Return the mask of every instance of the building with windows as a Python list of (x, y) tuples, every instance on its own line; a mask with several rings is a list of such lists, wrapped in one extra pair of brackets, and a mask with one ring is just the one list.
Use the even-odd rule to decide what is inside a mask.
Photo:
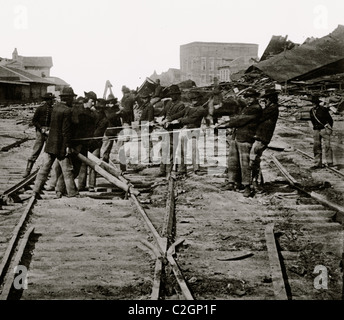
[(4, 58), (0, 58), (0, 104), (15, 103), (27, 103), (40, 101), (42, 96), (47, 92), (51, 92), (57, 96), (58, 96), (63, 87), (70, 85), (63, 80), (50, 75), (50, 70), (53, 65), (52, 57), (30, 57), (18, 55), (17, 49), (15, 48), (12, 54), (12, 59)]
[(204, 86), (211, 85), (214, 81), (214, 77), (218, 78), (220, 82), (225, 81), (230, 81), (230, 77), (231, 73), (237, 72), (243, 69), (247, 69), (251, 65), (258, 60), (258, 44), (242, 43), (229, 43), (207, 42), (191, 42), (193, 43), (185, 44), (180, 46), (180, 62), (181, 80), (193, 80), (197, 86)]

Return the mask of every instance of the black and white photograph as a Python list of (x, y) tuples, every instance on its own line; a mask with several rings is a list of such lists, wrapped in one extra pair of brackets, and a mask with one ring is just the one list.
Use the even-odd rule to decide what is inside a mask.
[(0, 0), (0, 300), (112, 302), (111, 310), (119, 319), (148, 318), (171, 318), (220, 319), (236, 303), (246, 302), (240, 307), (249, 310), (250, 303), (262, 303), (266, 313), (267, 303), (302, 301), (340, 301), (344, 299), (344, 143), (344, 2), (340, 0), (259, 0), (56, 0)]

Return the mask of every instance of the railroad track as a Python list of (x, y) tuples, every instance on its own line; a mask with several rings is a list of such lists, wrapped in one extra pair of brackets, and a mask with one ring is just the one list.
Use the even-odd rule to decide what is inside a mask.
[[(38, 200), (33, 197), (31, 197), (26, 205), (23, 213), (15, 212), (13, 216), (19, 217), (19, 221), (11, 232), (2, 238), (7, 238), (12, 234), (5, 252), (2, 256), (0, 279), (2, 280), (1, 299), (8, 299), (12, 297), (20, 297), (26, 292), (22, 289), (20, 293), (14, 289), (15, 275), (9, 271), (13, 270), (17, 265), (24, 266), (27, 271), (30, 267), (32, 256), (30, 252), (25, 254), (25, 248), (30, 246), (30, 239), (35, 238), (43, 228), (47, 228), (49, 221), (42, 219), (35, 219), (34, 216), (45, 216), (42, 212), (51, 210), (51, 201), (55, 200), (53, 192), (43, 191), (42, 200)], [(174, 259), (175, 249), (183, 241), (173, 242), (174, 218), (174, 194), (173, 179), (171, 178), (169, 182), (166, 211), (163, 225), (159, 233), (148, 216), (137, 197), (137, 192), (130, 192), (130, 198), (141, 218), (147, 226), (155, 242), (155, 246), (146, 240), (140, 239), (140, 247), (145, 246), (145, 250), (155, 254), (156, 258), (153, 286), (151, 298), (156, 300), (161, 299), (161, 295), (168, 290), (164, 286), (168, 277), (164, 271), (166, 265), (169, 264), (175, 276), (176, 282), (180, 286), (180, 291), (185, 299), (192, 299), (192, 296), (188, 289), (178, 265)], [(99, 183), (100, 186), (95, 194), (87, 194), (88, 197), (104, 199), (111, 199), (118, 198), (122, 200), (115, 200), (123, 205), (122, 210), (129, 211), (124, 202), (130, 203), (121, 199), (126, 198), (127, 192), (124, 190), (119, 191), (116, 186), (103, 183)], [(30, 176), (4, 192), (3, 197), (8, 199), (15, 196), (19, 198), (17, 194), (33, 182), (36, 172)], [(131, 185), (137, 185), (143, 192), (142, 185), (142, 181), (137, 184), (133, 180)], [(38, 291), (38, 298), (42, 298), (43, 293)], [(25, 255), (29, 255), (31, 258), (25, 262)], [(72, 237), (77, 237), (82, 236), (82, 234), (77, 234)], [(63, 205), (58, 209), (63, 212)], [(52, 257), (47, 264), (52, 263)], [(36, 265), (33, 260), (32, 267)], [(39, 265), (44, 268), (46, 265)], [(34, 206), (37, 201), (39, 203)]]
[[(300, 185), (277, 159), (264, 157), (263, 174), (266, 178), (269, 193), (258, 194), (253, 198), (245, 199), (239, 193), (230, 191), (220, 192), (217, 185), (219, 179), (189, 174), (187, 179), (158, 180), (148, 175), (131, 174), (126, 177), (135, 190), (141, 189), (141, 194), (129, 193), (100, 178), (95, 193), (83, 192), (81, 198), (72, 198), (67, 201), (56, 199), (54, 192), (44, 191), (41, 200), (26, 197), (17, 209), (4, 211), (0, 218), (2, 237), (1, 249), (2, 265), (6, 275), (2, 275), (1, 295), (3, 299), (150, 299), (155, 300), (184, 299), (304, 299), (317, 297), (339, 299), (338, 293), (343, 282), (340, 267), (343, 250), (343, 232), (338, 207), (331, 207), (299, 189)], [(13, 286), (18, 277), (13, 271), (18, 264), (28, 271), (27, 289), (14, 290)], [(314, 271), (317, 266), (327, 273), (328, 288), (314, 288)], [(228, 207), (220, 207), (220, 200), (225, 197), (228, 201)], [(202, 195), (194, 187), (203, 182)], [(20, 187), (9, 190), (26, 190)], [(4, 260), (5, 255), (9, 257), (10, 261)]]

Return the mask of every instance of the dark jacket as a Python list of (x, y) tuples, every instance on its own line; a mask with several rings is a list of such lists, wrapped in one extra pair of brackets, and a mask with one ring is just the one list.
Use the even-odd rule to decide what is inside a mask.
[(162, 110), (159, 116), (162, 116), (170, 122), (179, 118), (184, 115), (185, 110), (184, 112), (185, 107), (184, 103), (182, 101), (178, 100), (174, 102), (171, 100), (169, 100), (166, 104), (164, 108)]
[(35, 126), (36, 130), (41, 131), (41, 128), (44, 127), (50, 127), (51, 115), (53, 108), (53, 106), (50, 106), (46, 103), (45, 103), (41, 105), (37, 107), (37, 108), (32, 119), (32, 124)]
[(116, 138), (121, 130), (122, 130), (122, 122), (121, 117), (119, 113), (118, 114), (119, 110), (118, 106), (113, 106), (115, 107), (105, 107), (104, 110), (105, 115), (108, 122), (108, 126), (105, 132), (105, 135), (109, 137)]
[(278, 119), (279, 113), (278, 105), (273, 103), (269, 105), (262, 111), (262, 116), (260, 117), (258, 127), (255, 136), (255, 140), (256, 140), (260, 141), (266, 145), (268, 145), (270, 142), (272, 138), (276, 125)]
[(139, 125), (140, 124), (145, 121), (152, 122), (154, 119), (154, 109), (150, 102), (146, 102), (142, 107), (142, 111), (141, 116), (139, 121)]
[[(175, 101), (169, 100), (166, 104), (164, 108), (162, 110), (159, 116), (162, 116), (169, 122), (180, 118), (184, 116), (185, 111), (185, 107), (184, 103), (180, 100)], [(167, 128), (167, 130), (171, 130), (180, 128), (180, 124), (174, 124), (176, 125), (169, 124)]]
[(88, 147), (89, 147), (89, 151), (92, 152), (102, 146), (102, 138), (108, 126), (109, 122), (105, 114), (104, 110), (96, 110), (95, 113), (96, 114), (95, 129), (93, 135), (94, 139), (90, 140)]
[(122, 119), (122, 123), (126, 123), (130, 125), (134, 120), (134, 105), (135, 101), (131, 95), (129, 94), (127, 94), (123, 96), (121, 100), (121, 105), (123, 109), (120, 111), (120, 115)]
[(66, 148), (71, 146), (71, 129), (72, 125), (71, 118), (72, 110), (66, 104), (62, 102), (57, 102), (54, 106), (51, 116), (50, 128), (49, 135), (47, 139), (46, 144), (44, 151), (51, 154), (56, 155), (59, 160), (64, 159), (66, 154)]
[(88, 108), (84, 108), (83, 104), (73, 105), (72, 112), (72, 125), (73, 123), (72, 132), (72, 146), (74, 147), (82, 144), (85, 148), (89, 144), (89, 140), (84, 139), (87, 138), (93, 137), (96, 126), (96, 112)]
[(187, 128), (199, 128), (201, 125), (202, 119), (207, 116), (208, 111), (206, 107), (200, 106), (196, 106), (194, 107), (187, 107), (184, 114), (182, 118), (179, 119), (180, 123), (184, 125)]
[(226, 126), (234, 129), (232, 137), (239, 142), (246, 142), (253, 143), (255, 139), (254, 138), (258, 125), (258, 121), (262, 114), (262, 108), (257, 104), (253, 104), (244, 108), (243, 108), (240, 114), (233, 117), (226, 123)]
[(317, 105), (310, 110), (310, 117), (313, 127), (314, 130), (322, 130), (326, 124), (329, 124), (332, 129), (333, 125), (333, 120), (329, 112), (328, 108), (324, 107), (320, 105)]

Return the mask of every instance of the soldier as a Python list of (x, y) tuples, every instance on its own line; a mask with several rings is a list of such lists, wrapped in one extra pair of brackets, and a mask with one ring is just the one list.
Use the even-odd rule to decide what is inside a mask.
[[(95, 130), (93, 135), (93, 139), (90, 140), (88, 146), (88, 151), (90, 152), (98, 158), (100, 158), (100, 151), (102, 144), (102, 138), (107, 128), (109, 123), (104, 111), (106, 103), (106, 99), (98, 99), (97, 101), (95, 113), (96, 118), (95, 119)], [(89, 167), (89, 182), (88, 191), (93, 192), (95, 191), (96, 183), (96, 171)]]
[(181, 161), (178, 172), (180, 174), (187, 174), (187, 167), (185, 163), (186, 152), (188, 143), (191, 142), (192, 144), (192, 160), (193, 170), (195, 174), (200, 174), (200, 166), (198, 144), (197, 144), (200, 133), (200, 129), (202, 120), (204, 118), (208, 115), (208, 104), (202, 104), (202, 96), (198, 91), (189, 92), (189, 98), (191, 101), (191, 106), (186, 107), (183, 115), (181, 118), (172, 121), (172, 124), (181, 124), (182, 128), (180, 134), (180, 139), (179, 143), (180, 149), (180, 157)]
[(221, 125), (225, 127), (233, 128), (232, 137), (229, 148), (228, 163), (228, 182), (223, 186), (223, 190), (232, 190), (244, 188), (243, 196), (247, 197), (251, 196), (251, 183), (252, 179), (251, 174), (251, 170), (249, 165), (250, 159), (250, 151), (254, 141), (254, 137), (258, 124), (258, 119), (261, 117), (262, 109), (259, 105), (257, 100), (259, 93), (250, 87), (243, 95), (246, 101), (246, 107), (244, 107), (238, 115), (231, 117), (229, 121)]
[[(173, 129), (178, 129), (182, 126), (179, 124), (172, 124), (172, 121), (178, 119), (185, 114), (185, 106), (181, 99), (181, 92), (178, 85), (171, 85), (169, 89), (169, 94), (171, 98), (166, 104), (159, 115), (159, 116), (163, 117), (161, 124), (170, 132), (169, 137), (169, 145), (166, 144), (166, 139), (163, 139), (162, 146), (162, 156), (159, 176), (164, 176), (169, 175), (173, 168), (175, 153), (178, 144), (179, 134), (177, 133), (173, 134)], [(169, 148), (170, 158), (168, 162), (166, 155)]]
[(143, 149), (141, 149), (141, 163), (145, 165), (151, 163), (151, 154), (153, 145), (152, 144), (151, 135), (153, 130), (154, 114), (154, 110), (153, 106), (150, 101), (151, 95), (148, 90), (144, 90), (140, 95), (143, 101), (141, 117), (140, 118), (139, 123), (141, 131), (141, 137), (142, 145)]
[(79, 159), (76, 155), (79, 153), (86, 157), (89, 150), (89, 146), (91, 139), (87, 139), (93, 137), (96, 126), (96, 111), (95, 107), (97, 99), (97, 95), (92, 91), (88, 92), (84, 92), (84, 98), (83, 103), (74, 106), (72, 110), (72, 120), (73, 124), (72, 137), (72, 145), (73, 151), (72, 158), (74, 169), (74, 174), (75, 178), (78, 177), (78, 187), (79, 191), (85, 191), (86, 187), (88, 166)]
[[(55, 159), (57, 159), (62, 172), (60, 179), (64, 180), (68, 197), (74, 197), (79, 195), (74, 180), (72, 163), (70, 159), (71, 149), (71, 109), (73, 105), (73, 101), (75, 96), (73, 89), (70, 87), (65, 87), (60, 94), (61, 102), (55, 104), (51, 116), (50, 128), (49, 133), (44, 150), (43, 159), (43, 163), (38, 172), (35, 182), (33, 190), (35, 196), (40, 198), (39, 194), (48, 176)], [(57, 193), (59, 198), (62, 194)], [(61, 192), (58, 188), (56, 192)]]
[(50, 125), (51, 115), (53, 108), (55, 97), (52, 93), (46, 93), (42, 98), (45, 102), (45, 103), (37, 107), (32, 120), (32, 124), (35, 126), (36, 132), (36, 139), (33, 148), (32, 153), (27, 162), (27, 166), (23, 178), (25, 178), (30, 174), (34, 164), (39, 156), (47, 139)]
[(258, 189), (258, 180), (260, 172), (260, 165), (261, 157), (263, 153), (266, 149), (272, 138), (275, 129), (279, 114), (278, 103), (278, 92), (273, 89), (269, 89), (261, 96), (260, 105), (262, 108), (262, 115), (259, 119), (258, 124), (259, 122), (254, 138), (255, 140), (251, 149), (250, 156), (250, 165), (252, 172), (252, 184), (254, 189)]
[(319, 96), (313, 96), (312, 101), (315, 105), (310, 111), (310, 116), (313, 127), (313, 134), (314, 142), (313, 149), (315, 161), (315, 165), (310, 168), (313, 169), (319, 169), (323, 167), (322, 150), (322, 141), (324, 141), (325, 156), (328, 166), (331, 167), (333, 166), (333, 153), (331, 145), (331, 137), (333, 130), (333, 119), (327, 107), (320, 104)]
[(120, 166), (122, 173), (126, 172), (127, 166), (127, 162), (125, 154), (125, 148), (124, 143), (130, 141), (132, 123), (135, 119), (134, 114), (134, 106), (135, 100), (129, 88), (123, 85), (122, 88), (123, 97), (121, 98), (119, 109), (120, 109), (119, 114), (121, 118), (123, 130), (119, 133), (118, 142), (119, 156)]

